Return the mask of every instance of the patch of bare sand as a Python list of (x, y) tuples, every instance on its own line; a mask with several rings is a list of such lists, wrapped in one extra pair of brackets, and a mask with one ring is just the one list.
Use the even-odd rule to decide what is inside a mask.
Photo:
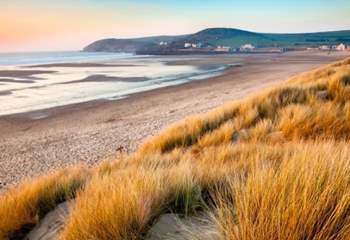
[(64, 228), (67, 218), (69, 214), (69, 202), (65, 202), (60, 204), (54, 209), (54, 210), (50, 212), (42, 219), (40, 221), (27, 235), (24, 239), (25, 240), (58, 240), (60, 239), (60, 235), (62, 231)]

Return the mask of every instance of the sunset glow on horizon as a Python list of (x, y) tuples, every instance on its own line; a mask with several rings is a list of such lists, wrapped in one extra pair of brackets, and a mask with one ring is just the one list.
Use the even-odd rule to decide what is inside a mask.
[(84, 0), (52, 2), (41, 0), (1, 0), (0, 5), (0, 52), (39, 51), (74, 50), (79, 50), (91, 42), (103, 38), (123, 38), (156, 35), (174, 35), (195, 32), (210, 27), (229, 27), (261, 32), (310, 32), (334, 30), (350, 30), (350, 19), (347, 15), (350, 11), (350, 2), (346, 0), (336, 0), (331, 3), (325, 3), (321, 0), (310, 1), (307, 3), (297, 0), (292, 3), (282, 3), (278, 1), (249, 1), (249, 4), (242, 0), (238, 1), (223, 0), (206, 2), (196, 0), (188, 1), (179, 0), (175, 3), (168, 1), (152, 0), (154, 1)]

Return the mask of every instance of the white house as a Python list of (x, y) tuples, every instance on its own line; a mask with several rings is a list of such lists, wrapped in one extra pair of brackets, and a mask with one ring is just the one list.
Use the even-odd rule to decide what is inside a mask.
[(185, 43), (184, 46), (184, 48), (201, 48), (202, 46), (202, 44), (200, 43), (196, 44), (198, 43)]
[(336, 48), (337, 51), (345, 51), (346, 49), (346, 44), (345, 46), (342, 42), (341, 44), (339, 44)]
[(167, 46), (168, 44), (168, 42), (162, 41), (158, 44), (161, 46)]
[(215, 51), (220, 52), (230, 52), (231, 50), (231, 48), (227, 46), (217, 46), (217, 49), (216, 47)]
[(327, 51), (331, 49), (328, 45), (323, 45), (319, 47), (320, 50)]
[(256, 47), (251, 44), (244, 44), (246, 45), (242, 45), (240, 48), (240, 51), (253, 51), (255, 48)]

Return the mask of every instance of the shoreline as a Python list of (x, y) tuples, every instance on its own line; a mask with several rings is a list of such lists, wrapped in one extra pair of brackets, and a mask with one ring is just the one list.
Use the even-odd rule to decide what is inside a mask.
[[(112, 103), (113, 104), (117, 102), (131, 98), (139, 98), (145, 96), (149, 94), (156, 94), (162, 90), (166, 90), (180, 88), (184, 86), (189, 85), (187, 86), (197, 85), (196, 82), (212, 81), (225, 75), (229, 74), (231, 69), (242, 66), (225, 66), (226, 69), (221, 71), (220, 75), (206, 78), (198, 80), (195, 80), (174, 85), (166, 86), (129, 94), (120, 97), (116, 99), (104, 99), (106, 98), (97, 99), (81, 102), (69, 104), (56, 106), (48, 108), (41, 109), (21, 112), (8, 114), (0, 115), (0, 119), (22, 119), (29, 120), (33, 119), (29, 116), (44, 115), (50, 116), (53, 114), (55, 115), (69, 111), (73, 111), (78, 109), (82, 109), (94, 107), (98, 107), (102, 104)], [(89, 82), (90, 81), (96, 82), (96, 80), (83, 79), (69, 82), (61, 83), (57, 83), (63, 85), (68, 84), (85, 81)], [(143, 78), (133, 77), (132, 80), (125, 79), (124, 81), (146, 81), (147, 79)], [(98, 82), (104, 83), (104, 76), (93, 75), (94, 79), (97, 77), (103, 78)], [(119, 80), (124, 78), (112, 77)]]
[[(69, 111), (69, 109), (74, 110), (81, 108), (97, 106), (102, 103), (119, 101), (131, 97), (142, 96), (144, 93), (161, 91), (163, 89), (172, 88), (197, 82), (213, 81), (212, 80), (228, 74), (232, 68), (239, 68), (244, 65), (239, 61), (243, 61), (245, 65), (250, 64), (256, 64), (256, 60), (261, 63), (261, 57), (266, 58), (274, 58), (274, 57), (299, 55), (301, 52), (289, 52), (284, 54), (278, 53), (263, 53), (256, 55), (254, 54), (244, 53), (237, 55), (231, 54), (209, 55), (185, 55), (182, 60), (162, 61), (166, 65), (174, 66), (181, 65), (189, 65), (204, 70), (215, 68), (219, 66), (225, 69), (216, 71), (213, 73), (219, 73), (219, 75), (177, 84), (160, 87), (124, 95), (119, 97), (109, 99), (105, 98), (96, 99), (56, 106), (46, 108), (6, 114), (0, 114), (0, 118), (21, 118), (31, 120), (31, 117), (26, 117), (33, 115), (35, 120), (37, 115), (49, 115), (53, 113)], [(126, 82), (145, 81), (149, 79), (134, 77), (129, 78), (117, 77), (106, 77), (103, 75), (93, 75), (84, 79), (75, 80), (56, 84), (61, 85), (83, 82), (100, 82), (102, 83), (110, 81), (124, 81)], [(97, 63), (93, 62), (85, 63), (76, 63), (71, 63), (46, 64), (38, 65), (29, 65), (29, 68), (44, 67), (50, 68), (59, 66), (72, 67), (89, 67), (94, 66), (99, 67), (122, 66), (134, 66), (136, 65), (125, 64), (127, 65), (112, 63)], [(4, 71), (13, 74), (19, 74), (20, 77), (27, 72), (39, 73), (49, 71), (45, 70), (32, 71), (30, 70), (12, 70), (8, 71)], [(316, 56), (321, 55), (325, 55), (324, 52), (311, 52), (311, 54)], [(350, 56), (350, 54), (339, 52), (335, 52), (342, 56)], [(8, 90), (0, 93), (9, 94), (14, 90)], [(230, 59), (232, 56), (237, 57)], [(339, 57), (335, 57), (335, 59), (339, 59)], [(213, 58), (209, 61), (206, 61), (211, 58)]]
[[(0, 116), (0, 163), (3, 167), (0, 171), (0, 191), (28, 177), (38, 176), (48, 172), (81, 163), (89, 165), (94, 165), (106, 159), (112, 159), (135, 150), (140, 143), (146, 138), (156, 134), (163, 128), (189, 115), (205, 112), (228, 101), (236, 100), (285, 80), (295, 75), (331, 62), (349, 57), (349, 54), (327, 56), (309, 53), (299, 54), (293, 54), (281, 55), (271, 59), (264, 59), (263, 57), (247, 58), (242, 66), (229, 69), (222, 75), (207, 79), (188, 82), (183, 84), (156, 89), (130, 95), (126, 98), (115, 100), (98, 100), (24, 113)], [(187, 59), (183, 60), (195, 65), (201, 62), (219, 63), (225, 60), (220, 55), (212, 58), (199, 58), (195, 60)], [(117, 152), (120, 147), (124, 149), (124, 153)]]
[[(143, 74), (144, 68), (139, 75), (136, 70), (132, 71), (130, 77), (128, 74), (114, 75), (113, 70), (118, 74), (119, 69), (104, 70), (106, 66), (134, 66), (142, 67), (147, 65), (140, 64), (130, 65), (130, 60), (123, 59), (118, 62), (102, 63), (74, 63), (54, 64), (30, 66), (29, 69), (33, 67), (39, 66), (41, 70), (20, 70), (16, 69), (12, 70), (0, 71), (0, 82), (18, 84), (11, 87), (11, 85), (5, 87), (1, 95), (12, 95), (13, 101), (19, 104), (15, 105), (8, 101), (9, 105), (0, 111), (0, 117), (20, 113), (39, 111), (47, 109), (94, 101), (106, 101), (125, 98), (133, 94), (180, 84), (191, 81), (201, 80), (220, 75), (233, 65), (223, 64), (205, 66), (188, 64), (169, 64), (177, 61), (182, 58), (154, 58), (146, 57), (148, 63), (148, 67), (152, 68), (152, 62), (156, 62), (166, 68), (165, 73), (168, 66), (177, 66), (181, 67), (176, 72), (170, 69), (169, 75), (161, 73), (155, 76)], [(78, 71), (83, 76), (77, 77), (72, 76), (63, 80), (57, 81), (54, 79), (65, 73), (65, 68), (75, 68), (69, 74), (74, 75), (74, 71), (80, 68), (86, 68)], [(29, 91), (32, 89), (40, 89), (46, 88), (35, 94), (42, 95), (44, 99), (38, 99), (30, 104), (19, 100), (21, 98), (37, 98)], [(53, 73), (58, 73), (59, 76), (54, 75), (41, 79), (32, 75), (48, 72), (51, 67), (55, 67)], [(14, 79), (1, 79), (1, 73), (11, 75)], [(80, 94), (73, 94), (79, 87), (81, 83), (82, 90)], [(68, 95), (60, 94), (62, 88), (67, 88)], [(49, 91), (55, 91), (54, 97), (47, 96)], [(22, 76), (32, 77), (29, 79), (22, 80)], [(45, 80), (40, 84), (36, 80)], [(95, 93), (93, 90), (95, 86), (98, 90)], [(109, 85), (102, 85), (105, 83), (112, 83)], [(28, 84), (20, 86), (19, 83)], [(161, 71), (162, 67), (156, 66)], [(58, 100), (62, 96), (63, 97), (59, 102)], [(3, 101), (7, 102), (6, 97)], [(27, 89), (29, 93), (26, 94)], [(66, 66), (61, 69), (62, 66)]]

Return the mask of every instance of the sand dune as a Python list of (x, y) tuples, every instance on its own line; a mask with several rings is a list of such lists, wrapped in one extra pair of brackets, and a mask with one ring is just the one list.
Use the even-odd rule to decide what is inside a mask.
[[(133, 95), (125, 99), (114, 101), (96, 101), (22, 114), (0, 117), (0, 166), (0, 188), (4, 189), (27, 177), (32, 177), (81, 162), (91, 165), (98, 163), (104, 159), (117, 157), (122, 152), (129, 152), (135, 149), (145, 138), (158, 133), (160, 129), (191, 114), (204, 112), (230, 100), (242, 98), (250, 93), (259, 91), (268, 86), (285, 80), (294, 75), (330, 62), (349, 56), (342, 53), (331, 55), (315, 53), (292, 53), (273, 56), (242, 56), (243, 65), (238, 68), (232, 68), (226, 71), (224, 75), (206, 80), (192, 82), (185, 84)], [(203, 57), (185, 60), (195, 65), (202, 65), (224, 62), (234, 62), (233, 56)]]

